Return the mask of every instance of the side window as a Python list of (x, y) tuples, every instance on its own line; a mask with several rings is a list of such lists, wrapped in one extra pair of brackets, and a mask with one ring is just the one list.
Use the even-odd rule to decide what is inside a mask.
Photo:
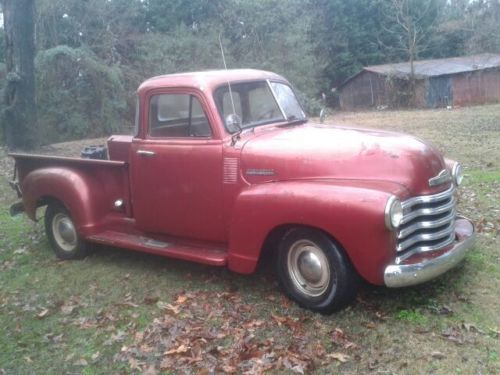
[(149, 134), (153, 137), (209, 137), (212, 133), (208, 120), (199, 101), (195, 96), (186, 94), (162, 94), (153, 96), (150, 101), (149, 118)]

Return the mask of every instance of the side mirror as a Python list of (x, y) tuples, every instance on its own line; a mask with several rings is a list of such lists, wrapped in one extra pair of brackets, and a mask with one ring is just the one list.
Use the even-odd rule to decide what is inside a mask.
[(227, 116), (226, 115), (225, 121), (226, 127), (229, 132), (233, 133), (241, 131), (242, 122), (241, 117), (234, 113)]

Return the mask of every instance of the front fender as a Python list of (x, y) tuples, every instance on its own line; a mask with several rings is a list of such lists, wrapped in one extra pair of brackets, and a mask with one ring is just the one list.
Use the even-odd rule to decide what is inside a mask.
[(284, 225), (301, 225), (317, 228), (327, 233), (340, 243), (358, 273), (369, 282), (376, 284), (383, 284), (383, 268), (394, 258), (395, 240), (394, 234), (384, 226), (384, 208), (391, 193), (370, 188), (322, 181), (290, 181), (252, 185), (240, 193), (235, 203), (230, 224), (228, 267), (236, 272), (249, 273), (254, 272), (264, 242), (272, 229)]
[(28, 173), (21, 182), (21, 186), (23, 201), (26, 213), (31, 219), (36, 220), (36, 210), (41, 199), (55, 199), (61, 201), (71, 213), (80, 233), (83, 235), (89, 234), (95, 226), (97, 222), (104, 214), (106, 209), (106, 205), (103, 198), (96, 179), (76, 169), (64, 167), (48, 167), (37, 169)]

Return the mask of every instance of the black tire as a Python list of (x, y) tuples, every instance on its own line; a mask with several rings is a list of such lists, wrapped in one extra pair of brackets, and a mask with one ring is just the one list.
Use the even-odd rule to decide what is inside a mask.
[(76, 227), (70, 214), (63, 204), (59, 202), (53, 202), (48, 205), (45, 214), (45, 226), (46, 234), (53, 249), (58, 258), (65, 260), (82, 259), (88, 255), (89, 251), (89, 246), (86, 242), (82, 240), (77, 232)]
[(353, 301), (357, 293), (358, 276), (350, 262), (339, 245), (323, 232), (312, 228), (296, 227), (286, 232), (279, 245), (276, 265), (279, 282), (287, 295), (302, 307), (325, 314), (328, 314), (343, 308)]

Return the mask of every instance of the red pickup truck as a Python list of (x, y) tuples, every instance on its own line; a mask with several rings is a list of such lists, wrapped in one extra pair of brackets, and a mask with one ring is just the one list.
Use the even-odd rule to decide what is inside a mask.
[(301, 306), (326, 314), (347, 305), (355, 295), (359, 277), (373, 284), (400, 287), (418, 284), (437, 277), (460, 262), (474, 242), (474, 227), (470, 221), (456, 214), (456, 190), (462, 179), (460, 164), (445, 159), (434, 149), (414, 137), (388, 132), (315, 124), (308, 121), (289, 83), (277, 74), (255, 70), (228, 70), (167, 75), (148, 79), (138, 88), (136, 126), (132, 136), (111, 136), (107, 142), (109, 160), (94, 160), (13, 153), (17, 173), (12, 184), (22, 199), (12, 210), (23, 210), (35, 221), (37, 207), (46, 206), (44, 228), (57, 256), (64, 259), (84, 258), (92, 242), (218, 266), (224, 266), (235, 272), (247, 274), (254, 272), (260, 259), (274, 259), (278, 278), (285, 292)]

